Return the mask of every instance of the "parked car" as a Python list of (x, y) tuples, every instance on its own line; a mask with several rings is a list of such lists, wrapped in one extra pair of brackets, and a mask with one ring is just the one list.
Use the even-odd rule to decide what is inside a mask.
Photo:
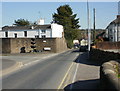
[(80, 44), (75, 43), (74, 46), (75, 49), (80, 47)]
[(88, 49), (88, 45), (84, 46), (80, 46), (79, 51), (82, 52), (86, 52)]

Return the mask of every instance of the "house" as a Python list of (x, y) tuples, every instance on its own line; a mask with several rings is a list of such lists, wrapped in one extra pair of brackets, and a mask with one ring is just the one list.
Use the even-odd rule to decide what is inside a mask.
[(20, 53), (39, 52), (43, 51), (52, 52), (61, 52), (67, 50), (67, 46), (66, 41), (64, 37), (64, 33), (63, 26), (55, 23), (49, 24), (44, 24), (44, 20), (42, 19), (38, 21), (37, 20), (37, 24), (36, 25), (24, 26), (6, 26), (2, 27), (2, 30), (0, 32), (0, 39), (2, 40), (2, 44), (0, 46), (2, 49), (3, 50), (0, 50), (2, 53)]
[(49, 24), (43, 24), (44, 23), (42, 19), (42, 24), (40, 24), (28, 26), (8, 26), (2, 27), (2, 31), (0, 31), (0, 38), (62, 38), (63, 36), (63, 26), (55, 23)]
[(117, 15), (117, 18), (114, 20), (107, 26), (106, 31), (106, 37), (108, 37), (111, 42), (116, 42), (120, 41), (120, 15)]

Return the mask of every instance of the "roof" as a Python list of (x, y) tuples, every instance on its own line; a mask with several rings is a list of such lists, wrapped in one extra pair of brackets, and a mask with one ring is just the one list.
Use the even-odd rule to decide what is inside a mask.
[(120, 17), (111, 22), (112, 23), (116, 24), (120, 24)]
[(2, 27), (2, 31), (7, 31), (7, 30), (11, 31), (18, 30), (30, 30), (43, 29), (51, 29), (51, 25), (49, 24), (47, 25), (39, 25), (25, 26), (6, 26)]
[(111, 22), (107, 27), (107, 29), (110, 25), (115, 24), (120, 24), (120, 15), (118, 15), (116, 19)]

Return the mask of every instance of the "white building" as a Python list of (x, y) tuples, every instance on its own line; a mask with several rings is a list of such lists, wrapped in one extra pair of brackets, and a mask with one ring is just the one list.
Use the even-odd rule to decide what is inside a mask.
[(2, 31), (0, 31), (0, 38), (62, 38), (63, 36), (63, 31), (64, 33), (63, 28), (63, 26), (58, 24), (53, 23), (53, 24), (44, 25), (44, 24), (39, 25), (25, 26), (7, 26), (2, 28)]
[(108, 37), (110, 41), (115, 42), (120, 41), (120, 15), (118, 15), (116, 19), (109, 24), (106, 29), (106, 32), (107, 36), (105, 37)]

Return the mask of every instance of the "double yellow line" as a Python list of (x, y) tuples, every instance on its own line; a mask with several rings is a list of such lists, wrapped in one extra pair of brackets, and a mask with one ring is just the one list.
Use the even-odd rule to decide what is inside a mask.
[(69, 72), (73, 65), (73, 61), (72, 64), (70, 66), (63, 79), (58, 87), (58, 90), (57, 91), (59, 91), (60, 88), (61, 90), (62, 85), (64, 82)]

